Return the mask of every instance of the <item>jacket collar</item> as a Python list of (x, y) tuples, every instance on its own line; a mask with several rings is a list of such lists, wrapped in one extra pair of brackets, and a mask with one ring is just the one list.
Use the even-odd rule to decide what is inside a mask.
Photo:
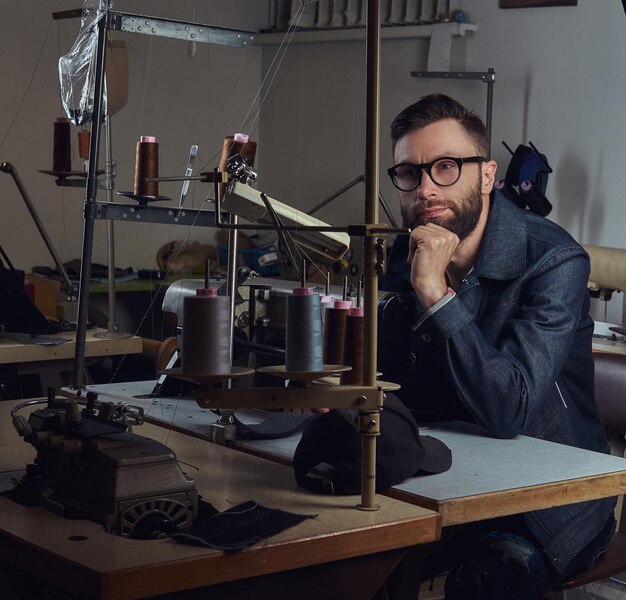
[(504, 280), (516, 278), (524, 272), (526, 265), (526, 258), (527, 236), (526, 220), (518, 208), (497, 190), (492, 196), (490, 212), (482, 242), (479, 250), (474, 269), (474, 274), (479, 277), (486, 277), (499, 280)]

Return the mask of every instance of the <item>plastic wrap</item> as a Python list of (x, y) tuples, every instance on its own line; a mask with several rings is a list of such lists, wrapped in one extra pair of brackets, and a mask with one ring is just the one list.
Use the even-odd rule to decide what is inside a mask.
[[(85, 0), (83, 5), (80, 30), (76, 40), (68, 53), (59, 59), (59, 74), (61, 99), (64, 110), (67, 116), (74, 125), (79, 126), (91, 121), (93, 117), (94, 96), (96, 69), (96, 58), (98, 35), (98, 26), (100, 19), (104, 18), (107, 10), (112, 4), (112, 0)], [(106, 90), (103, 90), (103, 107), (106, 107)]]

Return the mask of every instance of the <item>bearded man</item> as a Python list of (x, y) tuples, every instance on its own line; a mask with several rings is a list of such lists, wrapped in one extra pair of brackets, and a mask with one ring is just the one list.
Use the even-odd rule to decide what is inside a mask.
[[(507, 438), (520, 434), (606, 453), (607, 441), (593, 396), (594, 370), (591, 347), (593, 322), (588, 313), (590, 304), (587, 290), (589, 259), (583, 248), (564, 230), (547, 219), (518, 207), (493, 188), (497, 165), (489, 156), (489, 139), (481, 119), (445, 95), (429, 95), (402, 111), (391, 124), (394, 164), (387, 172), (399, 193), (403, 220), (412, 233), (395, 239), (382, 288), (415, 294), (418, 316), (411, 335), (411, 350), (399, 397), (422, 419), (464, 420), (483, 426), (492, 437)], [(451, 569), (446, 581), (446, 598), (532, 599), (579, 570), (589, 567), (603, 553), (614, 530), (614, 498), (610, 498), (536, 511), (466, 526), (428, 560), (426, 576)]]

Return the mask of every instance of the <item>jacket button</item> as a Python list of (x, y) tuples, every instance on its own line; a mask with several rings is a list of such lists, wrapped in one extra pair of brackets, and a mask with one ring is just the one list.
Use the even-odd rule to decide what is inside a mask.
[(415, 364), (416, 360), (416, 355), (413, 353), (412, 352), (409, 356), (409, 359), (412, 364)]
[(427, 333), (423, 333), (421, 336), (422, 340), (427, 343), (431, 341), (431, 336)]

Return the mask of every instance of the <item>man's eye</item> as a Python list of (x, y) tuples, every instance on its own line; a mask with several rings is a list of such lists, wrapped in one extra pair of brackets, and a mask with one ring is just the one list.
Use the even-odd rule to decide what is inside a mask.
[(414, 168), (410, 167), (404, 167), (402, 168), (397, 170), (395, 175), (399, 178), (413, 178), (418, 176), (418, 170)]
[(435, 166), (436, 170), (440, 171), (444, 171), (448, 170), (455, 169), (457, 168), (457, 164), (453, 161), (447, 161), (443, 160), (445, 161), (440, 161), (435, 164)]

